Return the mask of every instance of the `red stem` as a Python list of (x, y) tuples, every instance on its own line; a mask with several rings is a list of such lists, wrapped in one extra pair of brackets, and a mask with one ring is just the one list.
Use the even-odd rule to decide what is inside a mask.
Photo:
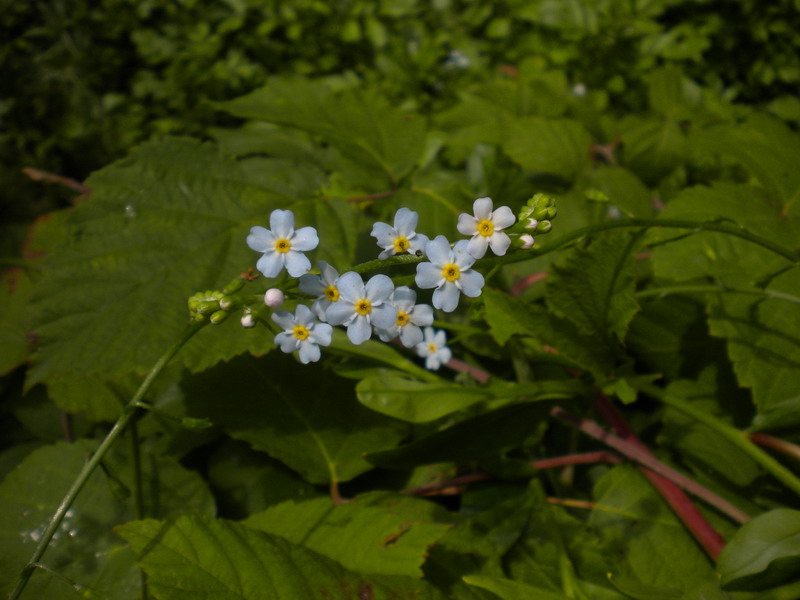
[(480, 383), (485, 383), (490, 379), (490, 374), (487, 372), (452, 357), (446, 364), (446, 366), (456, 371), (467, 373)]
[(750, 440), (755, 443), (764, 447), (783, 453), (796, 459), (800, 460), (800, 446), (764, 433), (753, 433), (749, 435)]
[[(716, 561), (725, 543), (722, 537), (707, 520), (679, 486), (662, 476), (650, 470), (640, 467), (640, 469), (711, 558)], [(652, 455), (646, 445), (639, 439), (620, 413), (606, 396), (601, 394), (597, 397), (595, 405), (614, 431), (624, 440), (636, 446), (646, 453)]]

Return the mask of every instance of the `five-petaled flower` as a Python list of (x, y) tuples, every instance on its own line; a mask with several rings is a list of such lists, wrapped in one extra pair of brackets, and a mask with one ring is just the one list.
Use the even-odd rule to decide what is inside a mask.
[(424, 250), (425, 244), (429, 241), (428, 237), (415, 231), (418, 220), (418, 214), (410, 209), (403, 207), (396, 212), (394, 220), (394, 228), (383, 222), (374, 223), (371, 236), (376, 238), (378, 245), (385, 250), (378, 255), (381, 260), (393, 255), (407, 252), (413, 254), (420, 250)]
[(327, 321), (332, 325), (343, 325), (347, 327), (347, 335), (352, 343), (358, 345), (369, 339), (372, 332), (371, 325), (383, 329), (391, 327), (397, 319), (397, 310), (387, 302), (394, 289), (394, 284), (388, 276), (380, 274), (372, 277), (365, 286), (360, 275), (351, 271), (340, 276), (336, 283), (339, 293), (339, 301), (328, 306), (326, 313)]
[(441, 365), (446, 363), (452, 358), (452, 352), (446, 345), (446, 336), (443, 330), (436, 331), (435, 334), (432, 327), (426, 327), (424, 331), (424, 340), (416, 345), (416, 351), (419, 357), (425, 358), (425, 367), (430, 370), (438, 370)]
[(459, 216), (457, 228), (459, 232), (465, 235), (472, 235), (468, 245), (468, 250), (476, 259), (484, 256), (489, 246), (496, 255), (501, 256), (505, 254), (510, 244), (510, 237), (501, 231), (514, 224), (516, 218), (510, 208), (506, 206), (501, 206), (496, 210), (492, 210), (493, 204), (491, 198), (485, 197), (474, 200), (473, 206), (474, 216), (464, 213)]
[(253, 226), (247, 238), (247, 245), (255, 251), (262, 252), (263, 256), (257, 261), (257, 269), (266, 277), (275, 278), (285, 266), (290, 276), (299, 277), (308, 271), (311, 267), (310, 261), (302, 252), (310, 251), (317, 247), (319, 241), (316, 230), (312, 227), (304, 227), (298, 230), (294, 230), (294, 214), (288, 210), (274, 210), (270, 216), (270, 230), (260, 226)]
[(433, 309), (429, 305), (423, 304), (415, 305), (416, 297), (416, 292), (406, 286), (402, 286), (395, 289), (392, 295), (387, 302), (397, 310), (396, 322), (389, 328), (378, 328), (377, 332), (381, 340), (386, 342), (399, 337), (403, 346), (410, 348), (421, 342), (423, 337), (421, 326), (430, 326), (433, 322)]
[(321, 354), (319, 346), (327, 346), (331, 343), (332, 335), (332, 328), (329, 324), (317, 322), (314, 315), (308, 307), (302, 304), (297, 306), (295, 316), (287, 311), (278, 311), (272, 314), (272, 320), (285, 329), (274, 337), (274, 342), (287, 354), (299, 349), (299, 360), (305, 364), (318, 361)]
[(440, 235), (426, 244), (425, 253), (430, 261), (417, 265), (417, 273), (415, 279), (417, 286), (424, 289), (436, 288), (433, 294), (433, 306), (447, 312), (452, 312), (458, 305), (460, 293), (464, 293), (467, 297), (478, 297), (485, 282), (483, 276), (471, 268), (476, 259), (473, 255), (468, 252), (468, 242), (464, 240), (458, 241), (452, 249), (444, 236)]
[(320, 271), (320, 275), (308, 274), (303, 275), (299, 280), (299, 288), (304, 293), (317, 296), (312, 304), (311, 309), (321, 321), (326, 321), (326, 311), (329, 306), (339, 300), (340, 296), (336, 283), (339, 276), (339, 272), (325, 261), (319, 260), (317, 263)]

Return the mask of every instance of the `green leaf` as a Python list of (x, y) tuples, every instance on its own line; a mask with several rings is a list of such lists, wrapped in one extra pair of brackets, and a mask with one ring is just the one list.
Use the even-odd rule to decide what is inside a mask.
[(425, 123), (420, 117), (404, 113), (394, 108), (373, 89), (353, 89), (336, 94), (323, 83), (302, 79), (283, 79), (275, 78), (266, 86), (247, 95), (228, 102), (215, 103), (216, 107), (240, 117), (265, 121), (295, 128), (317, 135), (336, 148), (350, 160), (383, 175), (392, 184), (408, 174), (422, 154), (425, 142)]
[(585, 333), (606, 341), (609, 345), (613, 344), (610, 334), (620, 342), (624, 340), (629, 323), (640, 307), (634, 296), (635, 283), (633, 273), (636, 252), (641, 242), (642, 233), (615, 232), (596, 239), (587, 250), (577, 249), (569, 254), (565, 262), (552, 267), (547, 283), (547, 298), (549, 307), (555, 312), (570, 320)]
[(186, 384), (187, 405), (191, 416), (208, 418), (216, 425), (220, 425), (234, 438), (248, 442), (254, 448), (268, 453), (302, 475), (307, 481), (317, 484), (347, 481), (373, 467), (362, 457), (365, 453), (394, 447), (404, 435), (406, 426), (363, 407), (356, 400), (352, 382), (335, 377), (318, 364), (302, 365), (289, 356), (276, 353), (266, 358), (239, 357), (227, 364), (192, 378)]
[(592, 187), (598, 189), (607, 195), (612, 205), (617, 207), (624, 215), (631, 217), (640, 217), (645, 218), (653, 216), (654, 208), (652, 202), (652, 194), (639, 178), (629, 170), (619, 167), (599, 167), (591, 172), (589, 180)]
[(366, 378), (359, 382), (356, 387), (358, 400), (365, 406), (380, 413), (406, 421), (417, 423), (432, 421), (480, 402), (491, 399), (493, 395), (484, 388), (463, 386), (442, 381), (438, 383), (421, 382), (388, 372)]
[(287, 501), (250, 517), (245, 524), (256, 529), (280, 536), (295, 544), (299, 544), (337, 561), (347, 569), (364, 573), (423, 577), (421, 566), (427, 555), (427, 549), (447, 532), (451, 525), (433, 522), (436, 505), (415, 498), (385, 493), (372, 493), (358, 497), (343, 504), (333, 505), (330, 497), (301, 501)]
[(469, 584), (492, 592), (503, 600), (569, 600), (568, 596), (559, 593), (555, 593), (547, 590), (511, 580), (478, 575), (471, 575), (464, 578), (464, 581)]
[(573, 182), (583, 170), (587, 168), (590, 162), (589, 150), (591, 138), (580, 123), (566, 119), (547, 119), (539, 117), (527, 117), (519, 120), (509, 126), (501, 142), (503, 150), (518, 164), (524, 168), (543, 174), (555, 176), (567, 182)]
[[(198, 290), (223, 286), (259, 257), (244, 243), (251, 225), (266, 223), (271, 209), (292, 207), (289, 203), (249, 183), (238, 164), (218, 153), (211, 145), (174, 139), (144, 145), (133, 151), (130, 156), (93, 175), (87, 183), (93, 190), (92, 196), (73, 210), (65, 226), (68, 240), (45, 261), (32, 308), (39, 314), (36, 334), (42, 339), (28, 383), (67, 376), (101, 375), (112, 378), (132, 370), (146, 371), (179, 336), (187, 320), (186, 299)], [(217, 327), (208, 327), (182, 350), (179, 360), (195, 371), (249, 350), (262, 353), (272, 348), (272, 340), (260, 330), (243, 330), (231, 321)]]
[(718, 568), (723, 586), (726, 590), (758, 591), (797, 580), (800, 569), (800, 511), (783, 508), (778, 508), (758, 516), (744, 525), (723, 549), (718, 562)]
[(0, 375), (7, 373), (24, 362), (27, 358), (32, 340), (28, 336), (32, 316), (29, 312), (29, 303), (34, 287), (29, 275), (20, 269), (14, 269), (0, 272)]
[(482, 295), (486, 308), (485, 317), (491, 329), (491, 334), (500, 344), (504, 344), (515, 334), (529, 336), (554, 349), (577, 365), (596, 374), (601, 374), (610, 371), (612, 367), (609, 354), (590, 337), (585, 335), (569, 321), (548, 311), (541, 307), (513, 297), (500, 291), (486, 286)]
[(278, 537), (232, 522), (205, 517), (184, 516), (170, 523), (151, 520), (135, 521), (118, 528), (118, 533), (130, 543), (148, 577), (148, 586), (159, 600), (195, 600), (200, 589), (207, 596), (222, 600), (306, 600), (310, 598), (351, 599), (360, 595), (366, 598), (408, 600), (422, 597), (435, 599), (441, 597), (424, 582), (404, 577), (366, 576), (348, 571), (332, 560)]
[(636, 174), (648, 185), (654, 185), (667, 176), (686, 161), (687, 151), (686, 137), (676, 122), (632, 116), (620, 122), (620, 134), (624, 143), (621, 161), (624, 166)]

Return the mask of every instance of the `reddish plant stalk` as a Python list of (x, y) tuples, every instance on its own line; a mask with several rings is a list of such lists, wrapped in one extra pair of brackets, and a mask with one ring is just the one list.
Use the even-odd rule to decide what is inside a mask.
[(453, 370), (469, 374), (473, 378), (480, 383), (485, 383), (490, 379), (490, 374), (487, 372), (452, 357), (446, 364), (446, 366)]
[(749, 437), (751, 441), (761, 446), (777, 451), (794, 458), (800, 460), (800, 446), (795, 444), (775, 437), (768, 434), (758, 432), (750, 434)]
[[(650, 470), (640, 467), (643, 473), (710, 557), (716, 561), (725, 543), (722, 537), (707, 520), (679, 486), (662, 476)], [(613, 404), (605, 395), (599, 395), (595, 403), (597, 408), (616, 433), (624, 440), (638, 447), (644, 452), (652, 455), (646, 445), (638, 438), (633, 430)]]

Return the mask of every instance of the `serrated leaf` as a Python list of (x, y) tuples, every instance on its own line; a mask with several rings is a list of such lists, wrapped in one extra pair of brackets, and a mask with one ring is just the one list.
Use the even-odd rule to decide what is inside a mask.
[(612, 335), (619, 343), (624, 340), (629, 323), (640, 307), (634, 296), (635, 283), (633, 273), (636, 252), (641, 242), (642, 233), (615, 232), (598, 238), (585, 250), (577, 249), (570, 253), (564, 263), (552, 266), (547, 282), (547, 294), (548, 306), (555, 312), (570, 320), (584, 332), (613, 345)]
[(567, 182), (573, 182), (589, 164), (590, 136), (580, 123), (566, 119), (547, 119), (539, 117), (530, 117), (520, 119), (509, 125), (501, 142), (503, 150), (518, 164), (524, 168), (542, 174), (555, 176)]
[(362, 457), (364, 453), (394, 447), (405, 434), (406, 426), (400, 422), (378, 414), (360, 405), (356, 400), (352, 382), (335, 377), (318, 364), (301, 365), (291, 357), (276, 353), (264, 359), (240, 357), (211, 371), (195, 376), (186, 383), (186, 402), (191, 416), (208, 418), (216, 425), (220, 425), (234, 438), (248, 442), (254, 448), (268, 453), (296, 471), (309, 482), (318, 484), (347, 481), (373, 467)]
[(118, 528), (118, 533), (130, 543), (148, 577), (148, 585), (159, 600), (196, 600), (199, 589), (219, 600), (306, 600), (313, 598), (348, 600), (360, 595), (377, 600), (410, 600), (422, 597), (435, 599), (442, 597), (423, 582), (409, 578), (357, 574), (348, 571), (332, 560), (278, 537), (232, 522), (205, 517), (184, 516), (171, 523), (152, 520), (135, 521)]
[(800, 511), (783, 508), (778, 508), (758, 516), (745, 524), (741, 528), (725, 547), (719, 557), (718, 568), (723, 587), (727, 590), (740, 591), (755, 591), (767, 589), (797, 579), (800, 571)]
[(245, 524), (253, 528), (277, 535), (335, 560), (347, 569), (363, 573), (423, 577), (421, 566), (425, 559), (427, 549), (447, 532), (451, 525), (434, 522), (435, 505), (419, 499), (391, 494), (373, 493), (357, 497), (344, 504), (333, 505), (329, 497), (300, 501), (287, 501), (250, 517)]
[(239, 117), (261, 120), (302, 130), (318, 136), (341, 151), (348, 159), (381, 174), (392, 184), (409, 173), (423, 153), (425, 141), (424, 123), (421, 117), (404, 113), (389, 105), (386, 100), (372, 89), (349, 90), (336, 94), (323, 83), (300, 79), (274, 79), (266, 86), (236, 100), (214, 104), (219, 108)]

